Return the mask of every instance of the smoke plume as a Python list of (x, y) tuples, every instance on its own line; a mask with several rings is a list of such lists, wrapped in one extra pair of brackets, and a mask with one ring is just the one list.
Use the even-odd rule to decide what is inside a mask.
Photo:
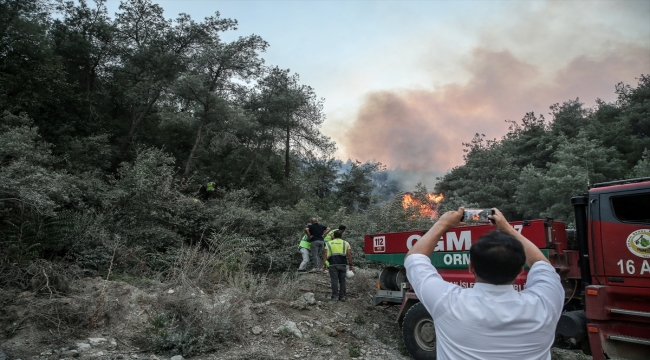
[[(517, 120), (530, 111), (547, 115), (550, 105), (578, 98), (588, 106), (592, 106), (597, 97), (611, 102), (615, 99), (614, 85), (622, 81), (632, 85), (636, 84), (635, 77), (650, 72), (650, 47), (635, 45), (622, 45), (611, 51), (597, 57), (578, 56), (552, 72), (518, 58), (506, 50), (497, 51), (485, 48), (474, 49), (466, 68), (470, 75), (468, 82), (447, 84), (431, 90), (414, 90), (404, 89), (374, 92), (367, 94), (351, 126), (340, 140), (349, 156), (354, 159), (379, 161), (393, 168), (409, 170), (411, 175), (420, 171), (443, 173), (453, 167), (462, 164), (462, 142), (469, 142), (476, 133), (485, 134), (488, 139), (502, 137), (507, 131), (506, 119)], [(425, 181), (430, 186), (434, 181)]]

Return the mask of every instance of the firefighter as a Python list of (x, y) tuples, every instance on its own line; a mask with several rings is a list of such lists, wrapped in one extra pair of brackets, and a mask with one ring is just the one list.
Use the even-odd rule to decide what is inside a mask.
[(199, 197), (201, 197), (205, 199), (206, 200), (214, 196), (215, 190), (216, 182), (212, 181), (208, 181), (207, 177), (203, 182), (202, 186), (199, 190)]
[[(327, 232), (324, 238), (324, 241), (327, 242), (331, 241), (334, 233), (334, 231), (331, 231)], [(341, 231), (341, 237), (344, 232), (345, 232), (346, 228), (346, 226), (344, 225), (340, 225), (338, 228), (339, 231)]]
[(323, 270), (327, 269), (326, 261), (329, 261), (329, 272), (330, 276), (332, 293), (329, 301), (345, 301), (346, 289), (346, 265), (348, 265), (351, 271), (353, 268), (352, 255), (351, 248), (349, 243), (341, 239), (342, 230), (335, 230), (331, 241), (325, 243), (326, 247), (323, 257)]
[[(302, 256), (302, 261), (298, 269), (298, 272), (305, 272), (309, 262), (311, 248), (311, 244), (307, 235), (305, 234), (304, 234), (300, 241), (298, 249)], [(309, 224), (305, 225), (308, 226)]]

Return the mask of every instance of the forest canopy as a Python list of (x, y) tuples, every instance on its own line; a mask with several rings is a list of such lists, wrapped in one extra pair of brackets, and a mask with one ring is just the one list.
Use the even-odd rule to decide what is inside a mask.
[(616, 103), (606, 103), (598, 99), (594, 108), (587, 108), (577, 99), (550, 106), (550, 119), (546, 121), (545, 116), (527, 112), (520, 122), (510, 120), (509, 132), (500, 139), (487, 140), (483, 134), (477, 134), (469, 143), (465, 143), (465, 164), (454, 168), (437, 183), (435, 189), (445, 195), (447, 204), (464, 204), (473, 203), (481, 207), (498, 207), (510, 219), (526, 219), (550, 217), (571, 223), (573, 211), (569, 201), (571, 197), (586, 192), (594, 183), (630, 178), (650, 177), (650, 76), (641, 74), (636, 88), (620, 83), (615, 86), (617, 97)]
[[(104, 273), (108, 268), (138, 276), (166, 275), (183, 247), (195, 245), (222, 252), (229, 268), (243, 266), (245, 261), (258, 271), (282, 271), (296, 267), (300, 259), (295, 249), (307, 219), (317, 215), (329, 226), (348, 225), (347, 238), (361, 254), (363, 234), (426, 228), (432, 220), (402, 206), (401, 191), (405, 191), (380, 162), (339, 161), (332, 156), (336, 144), (321, 132), (324, 99), (288, 69), (265, 63), (262, 55), (270, 44), (257, 35), (243, 35), (225, 42), (223, 34), (237, 31), (237, 21), (215, 14), (199, 22), (184, 14), (166, 20), (161, 7), (149, 0), (124, 0), (115, 16), (109, 15), (103, 1), (0, 0), (0, 244), (0, 273), (41, 258), (72, 262), (89, 274)], [(501, 139), (490, 140), (479, 134), (466, 145), (465, 163), (439, 179), (434, 191), (444, 194), (443, 210), (462, 205), (500, 208), (510, 220), (550, 216), (571, 223), (570, 197), (587, 190), (589, 184), (625, 178), (650, 176), (650, 77), (641, 74), (637, 86), (616, 84), (617, 101), (587, 108), (577, 99), (550, 106), (551, 118), (529, 113), (520, 121), (511, 121), (510, 131)], [(420, 185), (413, 195), (424, 199), (428, 190)], [(210, 193), (198, 191), (209, 183)]]

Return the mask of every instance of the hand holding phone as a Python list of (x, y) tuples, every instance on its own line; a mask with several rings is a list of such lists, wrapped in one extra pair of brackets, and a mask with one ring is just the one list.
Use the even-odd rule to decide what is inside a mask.
[(463, 210), (464, 212), (461, 221), (467, 224), (483, 224), (489, 222), (494, 223), (494, 220), (488, 218), (489, 215), (493, 215), (495, 214), (493, 209), (484, 209), (468, 208)]

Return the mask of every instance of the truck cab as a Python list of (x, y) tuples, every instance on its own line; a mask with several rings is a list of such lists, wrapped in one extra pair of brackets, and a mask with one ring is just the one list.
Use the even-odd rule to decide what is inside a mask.
[(626, 181), (597, 184), (583, 198), (589, 201), (585, 209), (587, 221), (586, 239), (582, 239), (588, 249), (589, 273), (584, 285), (584, 297), (588, 338), (595, 359), (616, 358), (650, 358), (650, 181)]

